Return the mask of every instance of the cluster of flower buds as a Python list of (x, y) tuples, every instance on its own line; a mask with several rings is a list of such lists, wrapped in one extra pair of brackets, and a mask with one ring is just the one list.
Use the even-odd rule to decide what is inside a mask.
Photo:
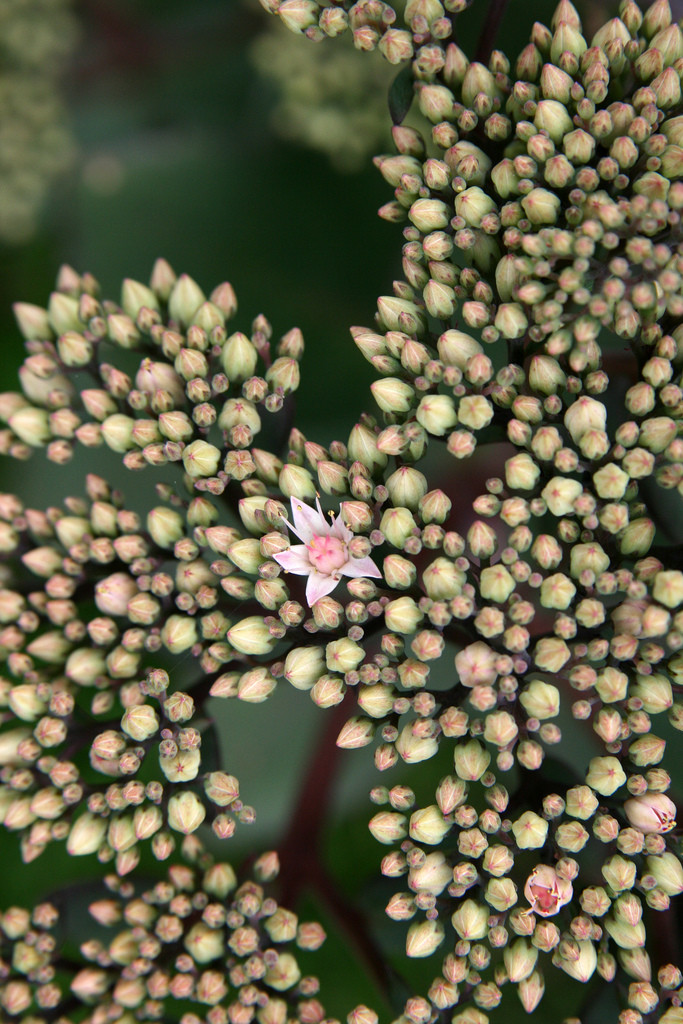
[(92, 937), (79, 936), (78, 956), (66, 957), (62, 947), (74, 911), (66, 907), (61, 916), (55, 906), (43, 902), (30, 911), (13, 906), (0, 916), (0, 1004), (10, 1019), (42, 1024), (78, 1007), (78, 1019), (91, 1024), (175, 1019), (175, 1006), (192, 1007), (179, 1018), (184, 1024), (282, 1024), (286, 1021), (316, 1024), (328, 1019), (317, 996), (319, 987), (316, 977), (303, 975), (298, 958), (321, 947), (326, 935), (318, 923), (299, 921), (296, 914), (279, 905), (267, 890), (279, 872), (278, 856), (272, 852), (261, 855), (253, 864), (251, 876), (240, 883), (230, 862), (215, 859), (195, 836), (187, 837), (163, 878), (140, 893), (133, 883), (113, 874), (105, 878), (99, 895), (89, 903)]
[[(495, 50), (486, 65), (470, 61), (451, 38), (453, 4), (418, 0), (405, 6), (407, 49), (419, 111), (433, 126), (430, 140), (402, 124), (392, 130), (397, 153), (375, 160), (395, 196), (379, 214), (404, 226), (403, 280), (378, 301), (376, 324), (351, 330), (358, 348), (381, 376), (371, 387), (381, 418), (362, 418), (343, 449), (326, 453), (339, 470), (317, 465), (320, 488), (340, 496), (343, 521), (370, 534), (359, 554), (382, 545), (382, 581), (351, 580), (347, 638), (288, 654), (295, 679), (301, 665), (316, 703), (337, 704), (345, 687), (355, 686), (360, 713), (346, 722), (337, 742), (344, 747), (375, 745), (375, 763), (381, 771), (451, 753), (453, 773), (434, 781), (431, 800), (401, 784), (373, 788), (372, 835), (390, 847), (381, 870), (408, 883), (387, 904), (390, 918), (408, 922), (407, 955), (422, 958), (455, 944), (427, 1000), (408, 1002), (403, 1019), (419, 1024), (446, 1007), (464, 1007), (457, 1024), (484, 1024), (509, 980), (531, 1013), (555, 967), (581, 983), (595, 975), (624, 982), (624, 1021), (680, 1020), (680, 973), (670, 963), (652, 963), (642, 912), (665, 910), (683, 886), (665, 746), (683, 725), (683, 576), (653, 512), (664, 489), (683, 492), (682, 385), (683, 36), (666, 0), (657, 0), (644, 12), (631, 0), (589, 40), (570, 1), (561, 0), (548, 27), (537, 22), (516, 61)], [(349, 25), (359, 48), (367, 36), (382, 50), (395, 31), (384, 4), (320, 5), (287, 0), (266, 6), (313, 39), (331, 23)], [(563, 761), (567, 782), (519, 788), (519, 774), (542, 769), (547, 753)], [(440, 445), (453, 460), (417, 464)], [(324, 607), (343, 609), (327, 597), (313, 607), (319, 627)], [(391, 28), (362, 22), (370, 10)]]
[(64, 64), (74, 49), (77, 31), (69, 0), (35, 0), (30, 4), (6, 2), (0, 10), (0, 116), (3, 127), (3, 157), (0, 172), (0, 240), (11, 245), (24, 243), (33, 235), (42, 204), (52, 180), (70, 166), (74, 153), (73, 139), (67, 125), (67, 118), (59, 83)]
[[(0, 450), (22, 459), (41, 446), (56, 464), (70, 460), (77, 445), (120, 453), (128, 470), (165, 467), (153, 507), (143, 519), (100, 476), (89, 476), (84, 499), (39, 512), (6, 495), (0, 503), (2, 649), (8, 670), (0, 685), (0, 815), (30, 859), (60, 837), (71, 854), (95, 854), (115, 865), (114, 895), (123, 893), (146, 838), (158, 860), (170, 858), (179, 832), (190, 849), (205, 818), (220, 839), (253, 816), (231, 774), (201, 766), (202, 708), (208, 696), (264, 702), (282, 678), (323, 708), (336, 707), (351, 689), (358, 705), (336, 739), (347, 750), (372, 745), (379, 772), (430, 761), (414, 788), (393, 779), (372, 789), (370, 832), (388, 848), (381, 873), (406, 882), (385, 909), (405, 927), (408, 957), (446, 956), (428, 994), (408, 1000), (401, 1022), (425, 1024), (453, 1007), (453, 1024), (486, 1024), (511, 982), (527, 1012), (535, 1010), (551, 978), (618, 980), (624, 1008), (618, 1024), (675, 1024), (683, 1015), (680, 971), (654, 947), (644, 922), (683, 891), (683, 876), (665, 747), (683, 726), (683, 577), (654, 521), (658, 496), (683, 481), (681, 355), (683, 351), (681, 125), (682, 35), (665, 0), (643, 12), (630, 0), (588, 43), (572, 3), (561, 0), (549, 28), (538, 23), (515, 63), (496, 50), (487, 65), (470, 62), (449, 36), (462, 2), (407, 0), (404, 32), (380, 0), (320, 5), (310, 0), (276, 0), (268, 7), (313, 39), (349, 28), (359, 49), (379, 48), (392, 61), (410, 58), (418, 105), (433, 127), (430, 146), (413, 128), (395, 127), (396, 154), (376, 161), (396, 196), (380, 213), (404, 227), (403, 280), (378, 301), (376, 324), (351, 330), (355, 343), (381, 376), (370, 388), (379, 413), (361, 416), (344, 443), (315, 444), (295, 429), (265, 450), (255, 444), (263, 416), (279, 412), (299, 382), (300, 331), (288, 332), (271, 358), (269, 323), (259, 316), (248, 335), (225, 329), (237, 306), (229, 284), (205, 296), (197, 284), (159, 260), (148, 285), (126, 281), (120, 306), (100, 299), (94, 279), (63, 269), (47, 309), (20, 303), (15, 310), (29, 353), (20, 373), (23, 393), (0, 396)], [(159, 931), (155, 897), (132, 927)], [(208, 921), (188, 921), (222, 957)], [(542, 771), (551, 759), (564, 767), (562, 780)], [(349, 1018), (367, 1024), (374, 1015), (361, 1006)], [(155, 1002), (137, 975), (132, 988)], [(631, 353), (617, 358), (613, 337)]]

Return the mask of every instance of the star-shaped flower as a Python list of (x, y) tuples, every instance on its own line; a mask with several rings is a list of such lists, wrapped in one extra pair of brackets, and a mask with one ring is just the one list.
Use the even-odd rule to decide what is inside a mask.
[(366, 576), (380, 578), (382, 574), (370, 557), (354, 557), (349, 550), (349, 545), (353, 538), (353, 533), (342, 521), (340, 517), (327, 521), (317, 498), (315, 510), (296, 497), (291, 499), (293, 523), (286, 521), (289, 528), (303, 543), (295, 545), (273, 557), (286, 571), (309, 577), (306, 587), (306, 600), (311, 608), (316, 601), (330, 593), (338, 584), (342, 576), (353, 578)]

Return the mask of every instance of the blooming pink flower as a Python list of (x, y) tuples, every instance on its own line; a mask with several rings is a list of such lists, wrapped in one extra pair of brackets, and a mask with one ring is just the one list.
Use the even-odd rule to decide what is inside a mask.
[(555, 869), (548, 865), (539, 864), (534, 869), (527, 880), (524, 890), (524, 894), (530, 905), (532, 911), (544, 917), (552, 916), (563, 906), (571, 900), (573, 893), (573, 888), (570, 881), (558, 875)]
[(349, 545), (353, 538), (353, 533), (338, 516), (328, 523), (317, 498), (315, 510), (299, 499), (292, 498), (291, 503), (294, 525), (287, 520), (287, 526), (303, 543), (273, 556), (276, 561), (288, 572), (309, 577), (306, 587), (306, 600), (310, 606), (333, 590), (344, 575), (353, 578), (367, 576), (379, 578), (382, 574), (370, 557), (354, 557), (349, 550)]
[(624, 805), (624, 809), (630, 824), (645, 834), (665, 834), (676, 826), (676, 807), (672, 800), (663, 793), (649, 793), (644, 795), (627, 800)]

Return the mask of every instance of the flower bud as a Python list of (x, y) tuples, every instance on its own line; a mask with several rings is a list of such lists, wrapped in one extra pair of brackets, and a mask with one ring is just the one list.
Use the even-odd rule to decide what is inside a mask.
[(416, 419), (427, 432), (436, 436), (442, 436), (458, 422), (452, 397), (446, 395), (434, 394), (423, 397), (416, 411)]
[(325, 650), (326, 664), (329, 671), (344, 673), (355, 670), (366, 655), (364, 649), (348, 638), (343, 638), (327, 644)]
[(173, 830), (188, 835), (195, 831), (201, 824), (205, 817), (206, 811), (200, 800), (193, 792), (188, 790), (172, 796), (169, 801), (167, 815), (168, 824)]
[(610, 756), (592, 758), (589, 764), (589, 768), (586, 778), (587, 785), (604, 796), (610, 796), (626, 782), (626, 776), (618, 759)]
[(404, 815), (392, 812), (386, 812), (382, 811), (375, 815), (370, 821), (368, 826), (371, 833), (377, 841), (386, 845), (391, 845), (400, 842), (407, 834), (407, 819)]
[(68, 853), (73, 856), (82, 856), (96, 852), (101, 846), (107, 830), (107, 821), (97, 817), (87, 812), (79, 816), (72, 825), (67, 839), (66, 848)]
[(319, 678), (323, 675), (325, 667), (323, 647), (302, 647), (292, 649), (286, 656), (284, 668), (284, 676), (293, 687), (302, 690), (310, 690)]
[(276, 642), (276, 638), (271, 635), (268, 627), (261, 616), (251, 616), (236, 623), (227, 633), (227, 639), (231, 646), (240, 653), (253, 655), (266, 654), (271, 651)]
[(384, 609), (386, 626), (390, 630), (405, 634), (412, 634), (423, 618), (423, 614), (418, 607), (412, 597), (404, 596), (388, 603)]
[(543, 846), (547, 837), (548, 827), (548, 822), (531, 811), (526, 811), (516, 820), (512, 824), (512, 829), (517, 845), (521, 849), (535, 849)]
[(395, 414), (406, 412), (411, 408), (414, 392), (411, 386), (398, 378), (386, 377), (372, 383), (371, 390), (377, 404), (383, 412)]
[(121, 720), (121, 729), (137, 742), (141, 742), (155, 735), (159, 727), (159, 718), (152, 705), (142, 704), (127, 708)]
[[(476, 228), (481, 227), (482, 221), (486, 215), (497, 211), (496, 205), (493, 199), (489, 196), (478, 186), (473, 186), (457, 194), (455, 200), (455, 206), (456, 214), (464, 219), (469, 227)], [(441, 227), (446, 225), (437, 225)]]
[(451, 918), (452, 925), (462, 940), (472, 941), (482, 939), (487, 935), (489, 911), (485, 905), (477, 903), (473, 900), (469, 899), (462, 902)]
[(173, 654), (177, 654), (189, 649), (196, 643), (198, 638), (195, 620), (187, 616), (173, 615), (166, 620), (161, 631), (161, 639), (165, 647)]
[(559, 197), (543, 188), (535, 188), (521, 199), (521, 203), (527, 217), (532, 224), (552, 224), (557, 221), (560, 205)]
[(475, 739), (471, 739), (467, 743), (457, 744), (454, 750), (454, 765), (457, 776), (466, 781), (476, 781), (484, 774), (487, 769), (491, 759), (489, 752)]
[(425, 920), (419, 923), (411, 924), (406, 939), (406, 953), (409, 958), (423, 958), (432, 955), (445, 939), (445, 930), (443, 924), (437, 920)]
[(409, 830), (410, 837), (417, 842), (433, 845), (438, 845), (451, 828), (451, 823), (443, 815), (437, 805), (432, 805), (415, 811), (410, 817)]

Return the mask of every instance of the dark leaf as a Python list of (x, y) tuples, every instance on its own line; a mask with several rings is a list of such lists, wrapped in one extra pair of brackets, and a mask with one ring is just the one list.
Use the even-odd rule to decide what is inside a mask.
[(389, 90), (389, 111), (394, 125), (400, 125), (409, 111), (414, 96), (412, 68), (408, 63), (398, 74), (393, 81)]

